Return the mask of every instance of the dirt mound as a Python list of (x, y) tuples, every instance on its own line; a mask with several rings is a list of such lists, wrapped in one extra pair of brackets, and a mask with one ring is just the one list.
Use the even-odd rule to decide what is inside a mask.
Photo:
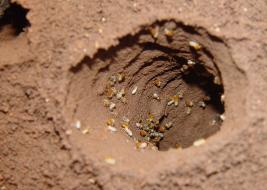
[(267, 45), (263, 40), (267, 30), (264, 20), (267, 16), (266, 10), (267, 4), (263, 2), (239, 1), (179, 1), (169, 0), (156, 2), (143, 0), (133, 1), (122, 0), (115, 3), (108, 1), (66, 1), (16, 0), (1, 9), (2, 17), (0, 23), (0, 189), (152, 189), (253, 189), (264, 189), (266, 174), (266, 127), (266, 109), (263, 105), (267, 100), (264, 93), (267, 89), (266, 61)]

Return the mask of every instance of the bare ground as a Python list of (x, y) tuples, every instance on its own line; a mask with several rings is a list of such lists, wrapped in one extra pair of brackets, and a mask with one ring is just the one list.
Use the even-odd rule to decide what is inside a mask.
[[(219, 1), (197, 0), (185, 1), (165, 0), (159, 1), (135, 0), (102, 1), (72, 0), (66, 1), (16, 0), (15, 11), (24, 10), (18, 16), (11, 14), (12, 19), (2, 20), (0, 24), (0, 141), (0, 189), (4, 189), (123, 189), (265, 189), (267, 173), (266, 166), (267, 123), (266, 119), (267, 85), (267, 45), (266, 41), (267, 33), (267, 3), (262, 0), (246, 1)], [(127, 115), (132, 121), (140, 114), (144, 116), (153, 109), (162, 119), (162, 106), (154, 103), (148, 95), (155, 91), (149, 85), (145, 76), (150, 77), (155, 73), (159, 74), (166, 73), (166, 78), (162, 79), (163, 83), (171, 77), (174, 86), (181, 85), (181, 89), (188, 90), (188, 97), (194, 101), (203, 96), (204, 91), (198, 86), (188, 84), (181, 78), (174, 80), (172, 75), (180, 76), (180, 71), (172, 73), (166, 70), (172, 66), (169, 60), (159, 59), (147, 70), (133, 76), (134, 68), (122, 69), (137, 54), (143, 53), (134, 65), (141, 64), (157, 57), (173, 58), (177, 56), (170, 53), (172, 49), (183, 52), (177, 54), (181, 59), (177, 59), (179, 70), (181, 65), (180, 61), (194, 58), (186, 44), (187, 39), (198, 40), (205, 49), (196, 60), (206, 63), (210, 73), (221, 78), (223, 85), (225, 120), (215, 131), (206, 127), (214, 114), (221, 113), (208, 106), (205, 113), (199, 108), (193, 107), (193, 120), (187, 121), (187, 116), (170, 111), (169, 116), (179, 126), (167, 131), (163, 148), (173, 147), (177, 142), (184, 148), (156, 151), (148, 148), (143, 151), (135, 150), (135, 141), (121, 130), (111, 134), (106, 128), (105, 123), (110, 114), (102, 105), (102, 92), (109, 74), (126, 71), (126, 90), (131, 93), (131, 82), (140, 86), (147, 85), (142, 96), (137, 94), (137, 100), (131, 98), (132, 94), (126, 94), (129, 101), (128, 107), (117, 104), (118, 116)], [(144, 31), (156, 23), (176, 23), (173, 43), (160, 36), (157, 42), (160, 46), (169, 46), (168, 51), (153, 45), (149, 50), (143, 51), (140, 42), (155, 43)], [(200, 137), (207, 138), (205, 144), (199, 147), (189, 146)], [(167, 92), (162, 95), (163, 99), (173, 93), (171, 84), (166, 89), (158, 92)], [(22, 26), (15, 23), (27, 11), (27, 20), (20, 20)], [(105, 162), (105, 157), (111, 157), (117, 163), (111, 164)], [(77, 121), (81, 121), (81, 129), (76, 129)], [(138, 131), (130, 127), (137, 139)], [(165, 69), (160, 66), (169, 65)], [(127, 78), (134, 77), (130, 82)]]

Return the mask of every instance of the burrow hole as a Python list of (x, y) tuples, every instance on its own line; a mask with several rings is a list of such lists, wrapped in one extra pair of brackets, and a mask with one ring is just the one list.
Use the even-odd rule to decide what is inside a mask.
[[(162, 21), (147, 27), (134, 36), (127, 36), (121, 39), (119, 45), (108, 50), (100, 50), (93, 59), (86, 59), (81, 63), (87, 67), (86, 71), (88, 78), (82, 89), (89, 88), (87, 92), (94, 93), (91, 95), (86, 95), (88, 99), (94, 99), (97, 97), (103, 109), (100, 113), (93, 113), (97, 116), (105, 112), (110, 116), (104, 125), (112, 131), (123, 132), (136, 142), (138, 148), (150, 147), (165, 151), (171, 148), (187, 148), (197, 142), (202, 141), (219, 131), (224, 118), (223, 114), (224, 112), (224, 90), (221, 75), (214, 58), (210, 50), (212, 41), (205, 36), (205, 31), (200, 31), (192, 27), (188, 26), (172, 21)], [(95, 110), (95, 108), (87, 106), (85, 110)], [(81, 86), (81, 80), (75, 85), (73, 86)], [(80, 69), (85, 67), (79, 67), (76, 72)], [(82, 80), (87, 77), (82, 76)]]
[(3, 0), (2, 3), (0, 13), (0, 38), (5, 40), (7, 39), (11, 39), (17, 36), (22, 32), (26, 30), (26, 28), (30, 26), (30, 22), (27, 20), (26, 16), (29, 10), (24, 8), (20, 5), (16, 3), (11, 3), (7, 0)]

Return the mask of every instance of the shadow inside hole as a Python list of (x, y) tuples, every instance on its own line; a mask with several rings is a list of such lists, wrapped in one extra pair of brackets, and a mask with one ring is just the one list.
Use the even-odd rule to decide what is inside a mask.
[(1, 19), (1, 16), (0, 19), (0, 32), (1, 32), (6, 28), (4, 27), (8, 27), (10, 28), (9, 33), (9, 35), (17, 36), (22, 32), (28, 27), (30, 26), (30, 22), (27, 20), (26, 16), (29, 10), (24, 8), (20, 5), (16, 3), (11, 3), (7, 9), (5, 11)]
[(188, 72), (182, 75), (183, 80), (187, 83), (191, 85), (195, 85), (202, 89), (206, 94), (206, 95), (210, 97), (209, 104), (211, 106), (215, 109), (217, 113), (221, 114), (224, 113), (224, 106), (222, 102), (221, 101), (221, 96), (223, 93), (223, 86), (214, 83), (214, 76), (210, 73), (208, 72), (204, 66), (200, 64), (196, 64), (193, 68), (189, 68)]
[[(221, 98), (224, 92), (223, 85), (221, 84), (215, 83), (215, 77), (221, 77), (219, 76), (215, 76), (207, 70), (203, 64), (197, 63), (191, 66), (188, 66), (186, 58), (176, 56), (172, 56), (180, 70), (182, 70), (184, 65), (188, 69), (181, 71), (180, 76), (183, 81), (187, 84), (189, 88), (198, 88), (210, 99), (204, 100), (205, 104), (212, 108), (213, 112), (208, 112), (211, 116), (204, 116), (208, 118), (212, 116), (214, 120), (210, 120), (211, 122), (216, 121), (216, 126), (208, 126), (206, 122), (205, 124), (200, 122), (203, 118), (203, 114), (201, 117), (197, 116), (193, 119), (189, 119), (181, 120), (185, 128), (175, 128), (170, 129), (170, 133), (166, 136), (160, 141), (156, 144), (160, 151), (166, 151), (170, 148), (174, 148), (178, 145), (183, 148), (187, 148), (194, 144), (193, 142), (201, 138), (205, 139), (211, 136), (221, 129), (220, 128), (222, 121), (219, 116), (224, 112), (224, 105)], [(196, 134), (184, 135), (191, 131), (200, 131), (200, 134), (194, 133)], [(205, 107), (202, 107), (203, 111), (207, 109), (206, 105)], [(198, 107), (201, 105), (197, 104), (196, 106)], [(196, 120), (195, 124), (193, 120)]]

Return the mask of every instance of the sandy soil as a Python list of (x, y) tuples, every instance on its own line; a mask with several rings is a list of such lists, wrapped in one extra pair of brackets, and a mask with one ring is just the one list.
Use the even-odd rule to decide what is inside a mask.
[(59, 0), (55, 1), (27, 0), (13, 0), (0, 21), (0, 190), (22, 189), (26, 190), (37, 189), (70, 190), (105, 189), (143, 189), (147, 190), (162, 189), (265, 189), (267, 174), (267, 153), (266, 149), (267, 137), (267, 95), (267, 41), (267, 2), (263, 0), (212, 1), (208, 0), (163, 0), (159, 1), (145, 0), (90, 0)]

